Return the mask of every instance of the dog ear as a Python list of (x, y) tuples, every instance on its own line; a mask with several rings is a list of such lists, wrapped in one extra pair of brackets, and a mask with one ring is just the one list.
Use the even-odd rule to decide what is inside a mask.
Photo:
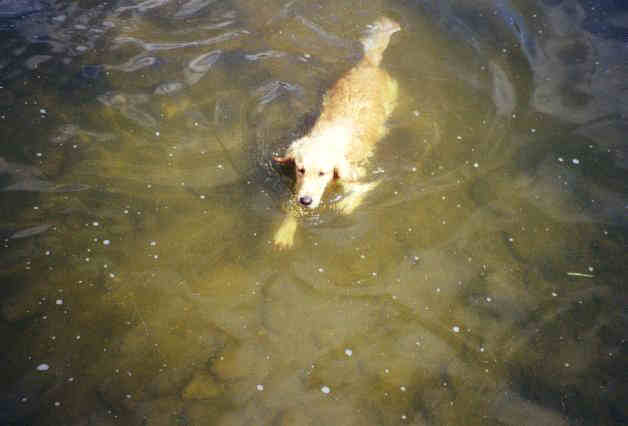
[(334, 179), (341, 180), (347, 182), (354, 181), (358, 180), (359, 176), (358, 171), (353, 167), (345, 160), (343, 160), (337, 164), (334, 168)]

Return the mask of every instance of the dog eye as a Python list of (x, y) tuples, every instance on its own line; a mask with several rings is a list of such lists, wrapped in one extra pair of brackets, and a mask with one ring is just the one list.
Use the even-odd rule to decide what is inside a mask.
[(305, 173), (305, 169), (303, 168), (299, 168), (298, 171), (300, 174), (304, 174)]
[(325, 172), (321, 171), (319, 172), (319, 176), (324, 176)]

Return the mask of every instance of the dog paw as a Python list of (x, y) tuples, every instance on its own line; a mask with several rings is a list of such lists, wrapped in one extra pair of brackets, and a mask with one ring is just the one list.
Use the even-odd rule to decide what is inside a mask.
[(347, 215), (353, 213), (358, 206), (362, 203), (367, 193), (375, 188), (379, 185), (380, 181), (376, 181), (365, 184), (354, 184), (349, 187), (350, 193), (342, 200), (337, 203), (337, 207), (339, 211), (343, 214)]
[(336, 206), (340, 213), (347, 215), (351, 214), (359, 205), (363, 201), (363, 196), (356, 194), (352, 194), (339, 201)]
[(296, 233), (297, 224), (297, 220), (291, 216), (287, 216), (284, 220), (276, 232), (274, 236), (273, 242), (276, 249), (282, 250), (291, 248), (294, 244), (294, 237)]

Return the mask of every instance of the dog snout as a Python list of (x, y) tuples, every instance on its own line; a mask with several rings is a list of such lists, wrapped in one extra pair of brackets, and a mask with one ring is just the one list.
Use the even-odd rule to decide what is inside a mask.
[(299, 201), (302, 205), (307, 206), (311, 205), (313, 200), (312, 201), (312, 197), (307, 195), (299, 198)]

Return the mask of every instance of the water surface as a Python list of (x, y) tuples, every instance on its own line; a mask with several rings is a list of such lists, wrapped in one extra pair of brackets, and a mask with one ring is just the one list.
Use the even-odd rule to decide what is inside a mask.
[[(627, 423), (626, 302), (627, 180), (626, 113), (628, 9), (619, 2), (482, 0), (478, 1), (307, 1), (186, 0), (34, 2), (0, 1), (0, 186), (2, 377), (1, 423), (11, 425), (614, 425)], [(404, 29), (394, 36), (382, 63), (400, 86), (400, 103), (370, 165), (368, 178), (382, 182), (356, 213), (345, 217), (326, 207), (300, 220), (294, 249), (278, 252), (271, 242), (293, 183), (286, 170), (273, 165), (270, 158), (307, 130), (318, 114), (323, 91), (361, 58), (358, 40), (370, 23), (383, 14), (398, 20)]]

